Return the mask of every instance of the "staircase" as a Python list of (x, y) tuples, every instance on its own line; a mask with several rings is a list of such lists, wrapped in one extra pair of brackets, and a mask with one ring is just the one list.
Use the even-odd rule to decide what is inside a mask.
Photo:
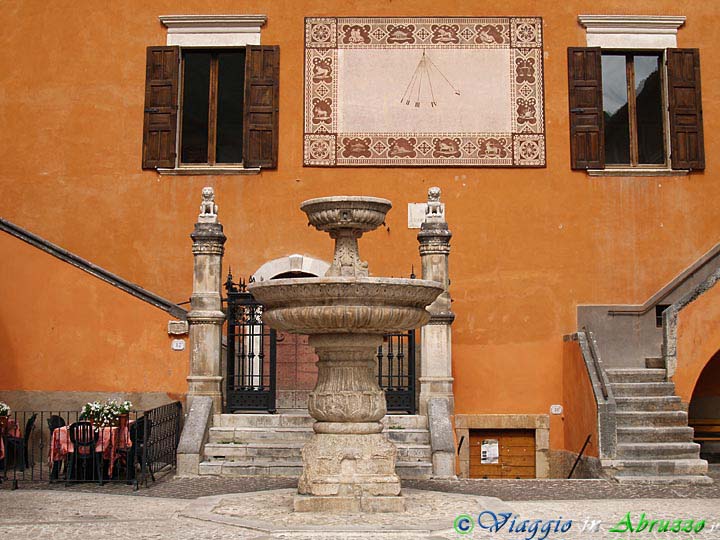
[(666, 373), (659, 358), (647, 358), (645, 369), (606, 369), (610, 384), (616, 402), (617, 450), (615, 459), (602, 459), (601, 464), (605, 473), (622, 483), (654, 482), (669, 483), (712, 483), (711, 479), (705, 475), (708, 469), (707, 461), (699, 459), (700, 445), (693, 442), (693, 429), (688, 426), (687, 407), (674, 392), (674, 384), (666, 381)]
[[(312, 426), (314, 421), (306, 412), (289, 414), (227, 414), (215, 415), (208, 442), (204, 449), (204, 461), (200, 463), (199, 471), (201, 475), (230, 476), (265, 476), (298, 477), (302, 470), (301, 449), (313, 434)], [(384, 433), (398, 448), (396, 471), (402, 479), (427, 479), (432, 473), (430, 438), (426, 417), (414, 415), (389, 415), (384, 418)]]

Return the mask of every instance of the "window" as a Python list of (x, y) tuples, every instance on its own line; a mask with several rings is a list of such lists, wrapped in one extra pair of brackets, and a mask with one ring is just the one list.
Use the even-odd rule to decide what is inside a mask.
[(666, 166), (666, 161), (663, 96), (661, 72), (662, 56), (656, 53), (637, 53), (603, 52), (601, 56), (603, 101), (605, 162), (607, 166)]
[(146, 84), (142, 163), (144, 169), (156, 169), (166, 174), (228, 174), (277, 167), (278, 141), (279, 51), (277, 46), (248, 45), (244, 47), (218, 48), (181, 47), (175, 46), (147, 47)]
[(243, 145), (243, 113), (245, 54), (244, 48), (234, 50), (189, 50), (182, 53), (181, 118), (180, 141), (180, 164), (226, 164), (241, 165), (243, 161), (242, 151)]
[(588, 47), (568, 47), (568, 65), (571, 151), (571, 168), (589, 170), (589, 174), (618, 171), (632, 175), (661, 173), (669, 169), (704, 170), (704, 161), (699, 50), (677, 48), (677, 30), (686, 20), (681, 16), (608, 15), (579, 15), (578, 20), (585, 29)]

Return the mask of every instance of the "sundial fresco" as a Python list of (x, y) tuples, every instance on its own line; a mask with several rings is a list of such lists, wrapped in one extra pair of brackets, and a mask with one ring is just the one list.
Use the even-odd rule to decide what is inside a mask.
[(544, 167), (545, 163), (542, 28), (541, 18), (305, 18), (305, 72), (304, 165), (309, 166), (487, 166)]

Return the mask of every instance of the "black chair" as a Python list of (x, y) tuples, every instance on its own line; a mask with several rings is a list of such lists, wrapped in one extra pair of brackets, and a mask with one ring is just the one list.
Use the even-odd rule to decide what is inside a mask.
[[(66, 425), (64, 418), (58, 415), (52, 415), (47, 420), (48, 429), (50, 434), (49, 439), (52, 444), (52, 440), (53, 432), (57, 429)], [(59, 478), (62, 463), (61, 461), (53, 462), (52, 467), (50, 480), (51, 482)]]
[(30, 466), (30, 462), (28, 452), (30, 437), (34, 429), (35, 422), (37, 418), (37, 413), (35, 413), (26, 421), (25, 430), (21, 437), (14, 437), (8, 436), (5, 441), (6, 449), (6, 454), (8, 457), (8, 462), (12, 463), (12, 467), (16, 470), (24, 470)]
[(50, 434), (51, 437), (55, 429), (66, 426), (66, 422), (62, 416), (56, 415), (52, 415), (47, 419), (47, 423)]
[[(135, 479), (135, 469), (136, 455), (142, 471), (143, 460), (145, 459), (146, 441), (150, 439), (152, 424), (151, 420), (141, 415), (135, 422), (131, 424), (129, 429), (130, 435), (130, 439), (132, 444), (127, 454), (127, 482), (129, 483)], [(148, 467), (152, 480), (155, 481), (154, 474), (149, 462)]]
[[(70, 480), (87, 479), (88, 465), (90, 465), (89, 471), (94, 474), (98, 482), (103, 486), (103, 476), (102, 472), (103, 464), (103, 459), (102, 452), (95, 451), (99, 436), (99, 432), (95, 431), (92, 423), (84, 421), (79, 421), (70, 425), (68, 429), (69, 438), (73, 445), (73, 452), (69, 452), (67, 456), (65, 485), (69, 485)], [(81, 469), (82, 475), (77, 475)]]

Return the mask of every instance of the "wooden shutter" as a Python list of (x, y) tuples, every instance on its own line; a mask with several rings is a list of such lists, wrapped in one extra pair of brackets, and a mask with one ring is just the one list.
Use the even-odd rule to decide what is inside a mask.
[(682, 169), (701, 170), (705, 168), (701, 94), (699, 53), (698, 49), (667, 49), (667, 63), (671, 141), (671, 161), (673, 169)]
[(243, 144), (243, 162), (245, 167), (255, 167), (276, 168), (278, 159), (278, 122), (279, 100), (279, 46), (248, 45), (246, 49)]
[(146, 82), (143, 139), (142, 164), (143, 169), (150, 169), (163, 167), (174, 168), (176, 163), (176, 142), (178, 99), (179, 59), (179, 47), (175, 46), (147, 47)]
[(602, 85), (601, 49), (597, 48), (568, 48), (568, 61), (571, 163), (571, 169), (601, 169), (605, 167), (604, 138), (604, 121)]

